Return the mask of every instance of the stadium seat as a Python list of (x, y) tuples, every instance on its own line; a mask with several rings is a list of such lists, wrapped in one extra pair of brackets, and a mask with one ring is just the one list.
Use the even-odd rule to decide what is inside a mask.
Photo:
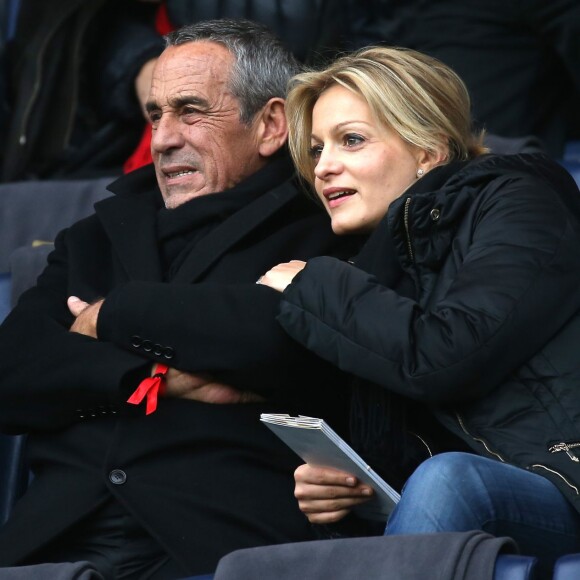
[(571, 141), (566, 144), (563, 158), (558, 162), (568, 170), (580, 188), (580, 141)]
[[(508, 539), (495, 537), (480, 531), (450, 533), (362, 537), (312, 541), (267, 546), (237, 550), (221, 558), (215, 573), (215, 580), (250, 580), (269, 577), (284, 580), (299, 578), (303, 580), (350, 580), (354, 578), (383, 579), (424, 578), (431, 573), (433, 578), (489, 578), (493, 573), (493, 580), (534, 580), (536, 558), (503, 553), (496, 557), (498, 550), (511, 552), (515, 548)], [(485, 576), (481, 576), (485, 568), (488, 572)]]
[(23, 448), (25, 441), (24, 436), (16, 436), (0, 435), (0, 526), (7, 520), (14, 503), (23, 493), (28, 483), (28, 471), (24, 464), (24, 459)]
[[(72, 181), (21, 182), (0, 184), (0, 215), (2, 219), (0, 230), (0, 322), (6, 317), (21, 292), (32, 286), (46, 263), (46, 257), (52, 246), (51, 242), (61, 229), (92, 213), (94, 203), (112, 194), (105, 189), (114, 177), (106, 177), (93, 180)], [(26, 467), (23, 453), (25, 436), (0, 435), (0, 525), (6, 521), (14, 503), (27, 487), (30, 473)]]
[(576, 580), (580, 579), (580, 554), (571, 554), (562, 557), (557, 560), (554, 569), (553, 580)]

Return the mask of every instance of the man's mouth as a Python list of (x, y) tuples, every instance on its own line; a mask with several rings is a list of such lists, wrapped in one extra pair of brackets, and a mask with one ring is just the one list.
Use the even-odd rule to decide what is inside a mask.
[(181, 177), (186, 175), (190, 175), (196, 173), (196, 170), (192, 169), (188, 169), (190, 170), (182, 170), (174, 172), (167, 172), (165, 173), (166, 177), (171, 179)]

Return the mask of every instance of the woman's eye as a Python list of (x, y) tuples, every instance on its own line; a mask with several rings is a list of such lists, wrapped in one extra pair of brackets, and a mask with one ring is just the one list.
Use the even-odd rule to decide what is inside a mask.
[(344, 144), (348, 147), (354, 147), (364, 142), (364, 138), (362, 136), (354, 134), (349, 134), (344, 136)]
[(312, 159), (317, 160), (320, 158), (322, 151), (322, 146), (320, 145), (312, 145), (309, 151), (309, 154)]

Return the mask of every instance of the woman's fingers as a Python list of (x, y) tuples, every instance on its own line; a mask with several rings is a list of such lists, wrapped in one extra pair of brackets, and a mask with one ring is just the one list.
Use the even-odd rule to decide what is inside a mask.
[(257, 283), (268, 286), (280, 292), (283, 292), (287, 286), (291, 283), (294, 277), (306, 266), (306, 262), (295, 260), (289, 262), (279, 264), (267, 272), (258, 279)]
[(352, 474), (332, 468), (313, 466), (309, 464), (302, 464), (295, 471), (294, 476), (297, 483), (301, 482), (319, 485), (336, 485), (350, 487), (354, 487), (359, 484), (357, 480)]
[(359, 483), (355, 477), (348, 473), (330, 468), (316, 467), (305, 464), (295, 470), (295, 496), (298, 500), (299, 507), (307, 516), (311, 523), (332, 523), (338, 521), (347, 515), (353, 507), (369, 500), (374, 491), (367, 485)]

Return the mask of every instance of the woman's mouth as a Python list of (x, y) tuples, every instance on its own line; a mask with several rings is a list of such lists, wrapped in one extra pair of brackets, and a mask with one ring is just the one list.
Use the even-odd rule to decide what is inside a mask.
[(329, 207), (332, 208), (337, 206), (341, 204), (347, 198), (355, 194), (357, 190), (351, 189), (341, 189), (335, 188), (334, 190), (328, 191), (323, 192), (327, 200)]

